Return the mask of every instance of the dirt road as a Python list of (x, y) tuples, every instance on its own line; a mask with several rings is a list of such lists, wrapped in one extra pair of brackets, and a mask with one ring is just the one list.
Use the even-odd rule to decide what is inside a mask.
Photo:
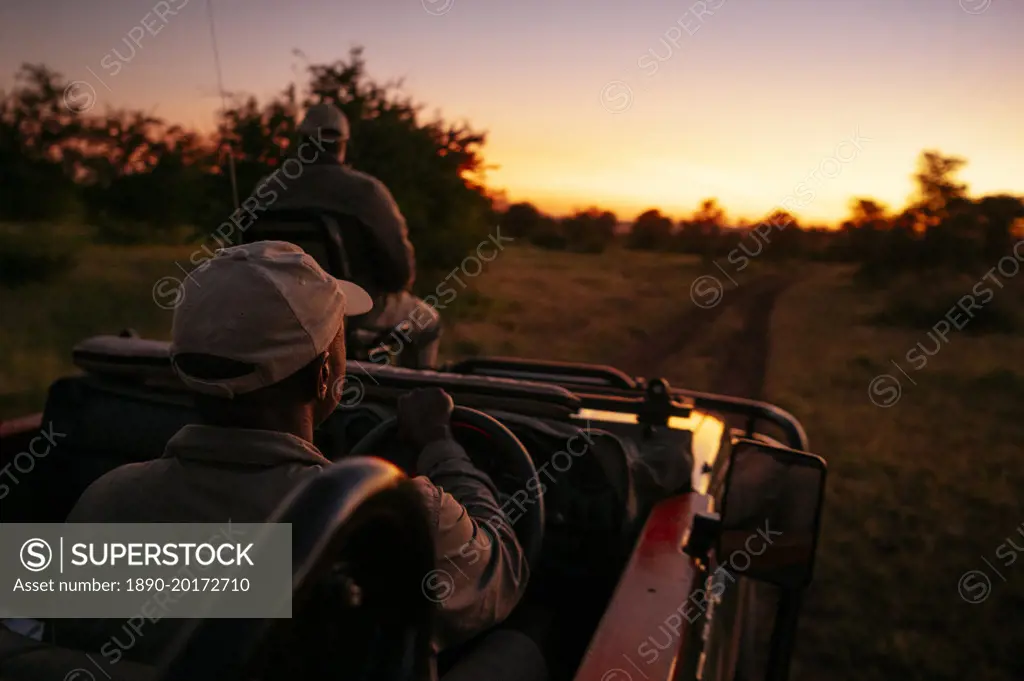
[(613, 364), (635, 375), (651, 377), (661, 375), (671, 362), (686, 356), (686, 352), (696, 346), (726, 310), (739, 309), (743, 322), (741, 328), (716, 347), (710, 391), (734, 396), (759, 399), (762, 395), (770, 347), (770, 319), (777, 297), (794, 281), (793, 277), (769, 275), (724, 291), (718, 303), (712, 307), (701, 308), (688, 299), (682, 312), (644, 341), (626, 349)]
[[(706, 309), (693, 304), (648, 343), (630, 349), (619, 365), (642, 376), (657, 376), (669, 371), (672, 363), (678, 362), (699, 345), (726, 310), (738, 309), (742, 323), (714, 347), (713, 360), (714, 366), (708, 391), (753, 399), (762, 399), (771, 344), (770, 331), (772, 313), (779, 295), (795, 281), (795, 277), (772, 275), (748, 282), (724, 293), (716, 306)], [(741, 648), (736, 679), (764, 678), (772, 624), (776, 605), (776, 590), (771, 586), (744, 581), (744, 587), (739, 597), (745, 605), (739, 606), (746, 611), (746, 623), (739, 641)], [(745, 424), (740, 417), (724, 417), (731, 428), (743, 428)]]

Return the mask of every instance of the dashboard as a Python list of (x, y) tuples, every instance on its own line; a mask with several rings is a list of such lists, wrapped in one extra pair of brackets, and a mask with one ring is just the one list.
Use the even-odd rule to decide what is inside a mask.
[[(607, 565), (610, 570), (628, 550), (637, 514), (631, 471), (626, 450), (618, 437), (587, 422), (571, 423), (487, 410), (518, 438), (530, 454), (542, 485), (546, 514), (545, 538), (539, 572), (560, 582), (591, 575), (596, 566)], [(323, 453), (333, 460), (343, 457), (378, 424), (394, 415), (393, 408), (365, 402), (355, 407), (340, 407), (319, 429), (316, 444)], [(503, 503), (523, 487), (521, 482), (508, 474), (487, 432), (456, 421), (452, 423), (453, 434), (477, 467), (491, 478), (499, 492), (499, 503)], [(414, 467), (414, 453), (398, 451), (380, 454), (408, 471)]]

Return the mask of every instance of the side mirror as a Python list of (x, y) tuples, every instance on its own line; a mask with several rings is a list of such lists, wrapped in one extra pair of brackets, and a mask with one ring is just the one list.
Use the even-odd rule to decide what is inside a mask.
[(772, 446), (753, 440), (739, 439), (734, 442), (722, 498), (720, 530), (715, 551), (718, 563), (736, 574), (788, 588), (800, 588), (810, 584), (820, 526), (826, 476), (826, 462), (819, 456), (781, 447)]

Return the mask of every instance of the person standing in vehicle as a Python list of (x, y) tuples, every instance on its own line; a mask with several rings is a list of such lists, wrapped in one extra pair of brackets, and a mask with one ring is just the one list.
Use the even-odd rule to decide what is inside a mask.
[[(290, 243), (265, 241), (223, 249), (185, 280), (182, 303), (174, 310), (171, 351), (174, 370), (192, 392), (201, 423), (184, 427), (168, 441), (163, 458), (119, 467), (91, 483), (71, 511), (67, 522), (265, 522), (294, 487), (331, 464), (313, 444), (314, 431), (338, 406), (345, 374), (345, 318), (366, 313), (373, 307), (371, 297), (357, 285), (331, 277), (305, 251)], [(398, 404), (399, 436), (418, 452), (413, 480), (432, 518), (438, 569), (454, 576), (450, 594), (440, 602), (435, 638), (437, 648), (450, 647), (500, 623), (511, 613), (525, 591), (530, 569), (510, 524), (492, 522), (503, 516), (492, 480), (472, 464), (451, 433), (452, 399), (441, 389), (424, 389), (400, 397)], [(56, 633), (78, 646), (101, 645), (125, 624), (119, 620), (61, 620)], [(132, 648), (131, 655), (143, 663), (155, 659), (177, 631), (179, 620), (162, 619)]]
[(410, 292), (415, 278), (415, 250), (409, 239), (406, 222), (392, 194), (379, 179), (354, 169), (345, 162), (350, 133), (349, 122), (339, 108), (329, 102), (311, 106), (299, 126), (295, 157), (300, 163), (299, 170), (286, 177), (278, 177), (271, 185), (268, 177), (260, 181), (254, 194), (259, 197), (265, 188), (276, 193), (273, 208), (317, 209), (355, 217), (363, 228), (359, 234), (346, 233), (342, 234), (352, 270), (352, 279), (372, 295), (376, 307), (359, 325), (367, 328), (389, 330), (409, 321), (413, 345), (418, 354), (418, 366), (436, 367), (441, 329), (439, 312)]

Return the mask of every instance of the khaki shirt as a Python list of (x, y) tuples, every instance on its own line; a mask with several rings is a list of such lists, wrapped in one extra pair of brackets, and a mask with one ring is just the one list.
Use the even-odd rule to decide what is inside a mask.
[[(68, 522), (265, 522), (293, 487), (331, 463), (311, 444), (291, 434), (261, 430), (188, 425), (171, 437), (161, 459), (121, 466), (90, 484), (68, 516)], [(440, 604), (434, 645), (439, 650), (465, 640), (503, 621), (517, 604), (527, 585), (528, 565), (509, 523), (493, 521), (503, 517), (491, 479), (472, 465), (463, 449), (457, 443), (438, 441), (425, 448), (419, 456), (414, 483), (421, 492), (434, 527), (437, 558), (436, 579), (424, 577), (425, 596)], [(185, 620), (158, 619), (147, 623), (131, 646), (124, 645), (132, 629), (119, 620), (58, 620), (56, 630), (61, 640), (115, 655), (116, 649), (127, 650), (126, 656), (141, 661), (154, 661)]]

